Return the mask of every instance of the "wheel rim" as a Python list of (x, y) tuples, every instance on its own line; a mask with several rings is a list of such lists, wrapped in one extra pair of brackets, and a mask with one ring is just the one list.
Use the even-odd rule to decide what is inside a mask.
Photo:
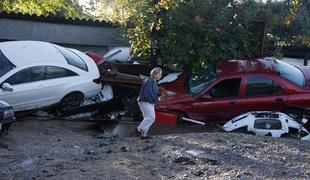
[(61, 107), (65, 109), (76, 107), (78, 107), (81, 103), (82, 100), (80, 96), (75, 95), (71, 95), (71, 96), (66, 97), (62, 100)]

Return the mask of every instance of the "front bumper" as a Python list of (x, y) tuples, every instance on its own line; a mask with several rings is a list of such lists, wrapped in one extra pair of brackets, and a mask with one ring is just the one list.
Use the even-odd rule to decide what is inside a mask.
[[(17, 119), (15, 119), (13, 109), (10, 107), (2, 107), (1, 111), (0, 112), (0, 124), (9, 123), (13, 122)], [(9, 116), (8, 118), (7, 115), (4, 114), (9, 111), (11, 114)]]
[(13, 118), (0, 119), (0, 124), (11, 123), (16, 121), (15, 117), (11, 117)]

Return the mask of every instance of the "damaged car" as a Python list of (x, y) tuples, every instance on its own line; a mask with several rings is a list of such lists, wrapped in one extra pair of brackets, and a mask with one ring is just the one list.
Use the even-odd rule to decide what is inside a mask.
[(303, 134), (305, 137), (309, 135), (309, 133), (303, 126), (304, 123), (306, 123), (307, 119), (303, 118), (304, 121), (300, 123), (296, 122), (293, 118), (285, 114), (280, 112), (264, 111), (255, 111), (251, 112), (247, 112), (236, 117), (224, 124), (223, 129), (228, 132), (239, 130), (246, 127), (246, 130), (255, 134), (259, 136), (265, 136), (280, 137), (291, 132), (293, 129), (299, 133), (299, 137)]
[(13, 107), (14, 111), (22, 111), (42, 108), (57, 104), (64, 109), (78, 106), (86, 99), (92, 98), (100, 92), (102, 85), (92, 81), (100, 77), (99, 71), (94, 61), (87, 55), (77, 50), (63, 47), (52, 43), (36, 41), (11, 41), (0, 43), (0, 83), (1, 87), (0, 92), (0, 99), (6, 101)]
[(13, 108), (7, 103), (3, 101), (0, 100), (0, 135), (5, 134), (7, 134), (12, 122), (16, 121), (15, 120)]
[(228, 60), (218, 62), (215, 69), (190, 76), (181, 73), (174, 82), (164, 83), (160, 86), (162, 94), (159, 102), (156, 106), (157, 111), (170, 113), (178, 115), (178, 119), (189, 119), (202, 122), (207, 121), (212, 121), (218, 123), (224, 123), (240, 114), (252, 111), (277, 111), (284, 112), (298, 121), (302, 118), (303, 110), (307, 111), (310, 107), (310, 67), (297, 67), (276, 59), (268, 58), (263, 59), (241, 60)]

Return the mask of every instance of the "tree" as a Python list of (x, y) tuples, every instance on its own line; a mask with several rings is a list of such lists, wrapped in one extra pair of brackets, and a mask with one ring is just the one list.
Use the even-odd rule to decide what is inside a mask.
[[(220, 59), (242, 58), (258, 56), (258, 40), (256, 34), (251, 29), (253, 20), (258, 20), (267, 21), (268, 25), (266, 31), (276, 44), (287, 43), (295, 43), (299, 41), (305, 43), (309, 42), (309, 0), (293, 0), (277, 1), (269, 0), (265, 2), (254, 0), (157, 0), (141, 0), (137, 1), (131, 0), (98, 0), (102, 3), (106, 5), (99, 10), (105, 15), (102, 19), (119, 22), (125, 30), (125, 37), (131, 46), (132, 53), (141, 60), (149, 60), (151, 54), (153, 33), (159, 34), (158, 41), (158, 46), (166, 63), (171, 66), (178, 65), (184, 68), (201, 67), (206, 67)], [(286, 23), (291, 11), (294, 17), (289, 24)]]
[(168, 63), (173, 63), (177, 62), (185, 68), (194, 68), (207, 67), (219, 60), (250, 57), (257, 56), (259, 52), (258, 40), (253, 37), (250, 29), (252, 22), (252, 16), (249, 16), (248, 10), (242, 6), (243, 4), (233, 0), (197, 0), (193, 1), (188, 1), (181, 4), (173, 11), (169, 11), (167, 15), (168, 16), (164, 22), (167, 34), (162, 41), (163, 42), (161, 46), (165, 58), (169, 60)]
[(78, 18), (87, 17), (87, 16), (83, 11), (82, 7), (79, 5), (77, 0), (55, 0), (51, 1), (41, 0), (1, 0), (0, 5), (0, 11), (11, 12), (17, 12), (25, 14), (29, 14), (44, 15), (44, 16), (51, 15), (57, 15), (63, 17), (69, 17)]
[[(126, 31), (125, 36), (131, 45), (132, 53), (143, 60), (149, 59), (151, 52), (151, 40), (152, 30), (160, 31), (159, 46), (166, 64), (173, 65), (177, 63), (183, 67), (190, 67), (200, 66), (205, 67), (209, 64), (221, 59), (237, 58), (255, 56), (258, 52), (257, 43), (250, 39), (251, 34), (249, 30), (252, 17), (248, 17), (246, 12), (250, 10), (241, 7), (242, 3), (232, 0), (160, 0), (155, 3), (148, 0), (133, 1), (135, 0), (123, 0), (121, 5), (119, 0), (115, 0), (110, 3), (122, 10), (124, 12), (116, 11), (116, 15), (114, 20), (120, 21)], [(161, 14), (161, 11), (166, 12)]]

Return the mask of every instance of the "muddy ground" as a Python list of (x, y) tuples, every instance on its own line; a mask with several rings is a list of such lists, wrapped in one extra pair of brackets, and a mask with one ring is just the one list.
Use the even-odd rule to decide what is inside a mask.
[[(289, 179), (310, 179), (310, 142), (289, 138), (257, 137), (249, 134), (227, 133), (199, 126), (191, 126), (187, 129), (172, 127), (156, 127), (152, 128), (153, 140), (142, 140), (136, 137), (125, 137), (137, 125), (133, 123), (124, 123), (120, 126), (114, 123), (91, 122), (83, 121), (48, 120), (24, 119), (13, 124), (8, 135), (0, 138), (0, 179), (58, 179), (117, 179), (144, 179), (249, 179), (262, 179), (266, 178)], [(114, 136), (117, 131), (125, 133)], [(188, 153), (191, 149), (195, 153)]]

